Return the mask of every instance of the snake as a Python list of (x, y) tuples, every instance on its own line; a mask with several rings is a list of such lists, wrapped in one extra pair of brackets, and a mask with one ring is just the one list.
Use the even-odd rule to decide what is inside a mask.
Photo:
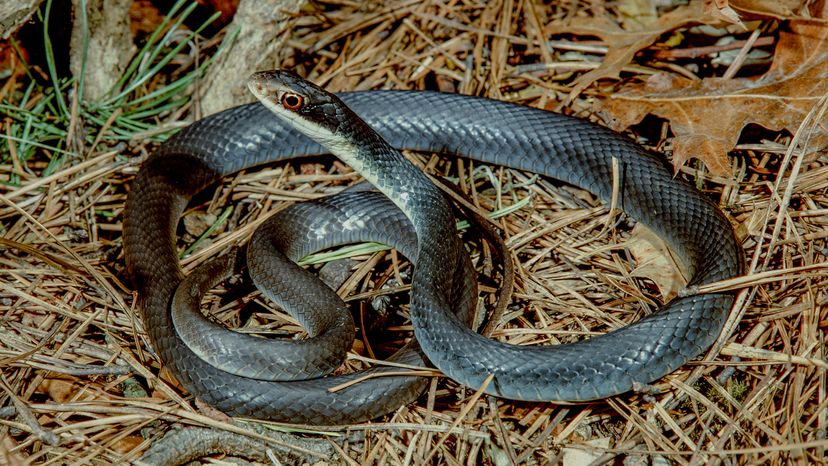
[[(228, 414), (307, 424), (344, 424), (364, 421), (386, 414), (417, 398), (428, 380), (420, 374), (406, 375), (399, 366), (431, 364), (454, 382), (503, 398), (528, 401), (577, 402), (596, 400), (629, 392), (665, 376), (706, 351), (720, 335), (734, 300), (734, 292), (688, 293), (677, 297), (632, 324), (574, 343), (544, 346), (513, 345), (482, 336), (471, 329), (462, 302), (474, 301), (473, 285), (465, 275), (467, 259), (455, 230), (449, 202), (418, 168), (401, 155), (400, 150), (437, 152), (533, 173), (585, 189), (606, 202), (615, 199), (618, 207), (662, 238), (688, 273), (687, 290), (740, 275), (743, 269), (742, 253), (732, 226), (720, 208), (686, 180), (676, 176), (665, 158), (622, 134), (580, 118), (500, 100), (432, 91), (384, 90), (331, 93), (287, 70), (256, 72), (247, 82), (258, 101), (226, 110), (194, 122), (163, 143), (146, 159), (132, 184), (126, 205), (123, 233), (126, 264), (136, 290), (144, 324), (151, 343), (163, 363), (188, 392)], [(286, 381), (249, 377), (227, 371), (196, 354), (180, 337), (170, 312), (177, 293), (198, 295), (215, 281), (216, 270), (203, 269), (198, 279), (179, 290), (185, 280), (176, 249), (176, 226), (192, 196), (225, 177), (253, 166), (330, 153), (347, 163), (390, 200), (410, 223), (417, 237), (409, 310), (415, 341), (392, 358), (397, 365), (371, 368), (377, 375), (338, 391), (331, 389), (360, 376), (352, 374)], [(348, 220), (354, 207), (344, 207)]]

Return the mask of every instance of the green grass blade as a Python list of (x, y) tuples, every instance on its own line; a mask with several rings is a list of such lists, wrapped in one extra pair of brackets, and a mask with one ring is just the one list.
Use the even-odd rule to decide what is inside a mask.
[[(186, 0), (179, 0), (171, 8), (167, 15), (164, 15), (162, 22), (158, 25), (147, 40), (142, 48), (133, 58), (125, 71), (110, 91), (109, 94), (113, 94), (123, 87), (126, 83), (133, 75), (144, 61), (142, 57), (146, 56), (155, 44), (160, 34), (166, 30), (168, 26), (180, 8), (185, 4)], [(115, 99), (109, 99), (104, 103), (109, 103)]]
[(41, 19), (43, 23), (43, 37), (48, 70), (53, 86), (53, 90), (55, 94), (60, 114), (67, 120), (70, 116), (66, 103), (60, 90), (61, 86), (57, 74), (54, 58), (54, 54), (49, 33), (49, 18), (52, 2), (52, 0), (47, 0), (44, 13)]

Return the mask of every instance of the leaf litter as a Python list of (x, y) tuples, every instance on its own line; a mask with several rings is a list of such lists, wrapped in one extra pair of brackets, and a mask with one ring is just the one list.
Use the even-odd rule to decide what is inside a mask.
[[(757, 79), (711, 77), (693, 80), (672, 74), (662, 73), (651, 76), (642, 84), (629, 85), (601, 100), (599, 113), (612, 128), (621, 131), (641, 121), (646, 115), (651, 114), (667, 119), (675, 136), (672, 142), (674, 167), (679, 168), (692, 158), (700, 159), (715, 175), (728, 175), (733, 167), (727, 153), (737, 145), (743, 128), (752, 123), (773, 131), (795, 132), (807, 114), (828, 90), (828, 23), (797, 20), (788, 23), (788, 28), (779, 32), (779, 39), (770, 69)], [(818, 152), (828, 145), (828, 122), (819, 122), (811, 134), (811, 151)]]
[[(27, 139), (16, 102), (40, 129), (54, 118), (35, 118), (49, 96), (34, 89), (32, 102), (11, 84), (5, 91), (9, 119), (3, 121), (8, 153), (3, 152), (0, 261), (0, 343), (4, 396), (22, 411), (18, 417), (2, 416), (2, 453), (11, 463), (64, 464), (119, 464), (134, 461), (168, 435), (194, 426), (279, 446), (278, 461), (288, 464), (424, 464), (550, 464), (597, 461), (621, 464), (824, 463), (828, 422), (825, 358), (828, 291), (828, 159), (812, 147), (822, 139), (822, 119), (790, 121), (781, 127), (813, 142), (807, 152), (784, 133), (750, 133), (718, 155), (723, 174), (683, 165), (676, 175), (689, 178), (726, 211), (743, 241), (751, 275), (714, 285), (743, 290), (733, 313), (735, 321), (712, 352), (639, 392), (574, 406), (490, 399), (442, 378), (433, 378), (429, 391), (416, 402), (374, 422), (331, 429), (242, 422), (209, 415), (160, 366), (146, 340), (123, 269), (120, 234), (124, 198), (140, 161), (156, 144), (140, 132), (125, 146), (116, 144), (132, 121), (121, 121), (117, 135), (106, 125), (83, 125), (77, 112), (71, 126), (100, 132), (59, 147)], [(591, 117), (596, 103), (613, 102), (613, 92), (632, 92), (657, 71), (669, 77), (668, 87), (708, 69), (703, 81), (726, 73), (712, 60), (718, 51), (773, 46), (774, 64), (765, 74), (738, 73), (727, 79), (741, 84), (723, 94), (741, 93), (776, 70), (777, 78), (763, 84), (784, 89), (787, 79), (811, 72), (817, 46), (804, 40), (819, 2), (723, 1), (690, 3), (693, 21), (668, 16), (661, 1), (626, 9), (627, 18), (598, 1), (578, 9), (569, 2), (495, 2), (386, 2), (380, 7), (349, 2), (310, 3), (296, 18), (282, 62), (334, 90), (381, 88), (431, 88), (490, 96)], [(513, 171), (418, 153), (412, 159), (432, 173), (454, 178), (480, 208), (494, 212), (531, 199), (514, 213), (496, 220), (520, 265), (513, 301), (493, 335), (504, 342), (536, 345), (573, 341), (635, 320), (678, 290), (660, 245), (641, 247), (641, 232), (611, 214), (588, 194)], [(216, 217), (233, 205), (232, 213), (187, 260), (188, 268), (244, 238), (258, 220), (296, 200), (330, 194), (359, 180), (350, 169), (327, 159), (240, 173), (188, 211), (197, 218)], [(343, 293), (351, 295), (400, 294), (406, 289), (405, 260), (384, 252), (368, 255)], [(730, 20), (717, 26), (737, 47), (699, 39), (708, 32), (688, 32), (705, 17), (704, 5), (736, 11), (748, 30)], [(635, 126), (629, 133), (658, 148), (676, 147), (667, 127), (681, 123), (680, 112), (653, 130)], [(256, 296), (228, 303), (212, 297), (205, 304), (214, 316), (237, 324), (240, 307), (259, 302)], [(249, 320), (268, 331), (293, 328), (292, 321), (256, 308)], [(812, 110), (824, 93), (773, 100), (774, 109)], [(182, 75), (205, 54), (196, 40), (178, 56), (172, 71)], [(157, 123), (180, 127), (195, 110), (190, 103), (159, 114)], [(375, 350), (406, 339), (404, 323), (386, 329), (394, 341), (369, 341)], [(491, 304), (496, 284), (484, 278), (482, 301)], [(368, 359), (359, 341), (349, 367)], [(606, 25), (615, 35), (601, 36), (589, 21)], [(726, 98), (727, 105), (738, 108), (750, 99)], [(723, 158), (735, 146), (739, 164)], [(150, 79), (138, 92), (149, 94), (155, 86)], [(26, 69), (16, 68), (13, 75), (21, 83)], [(631, 111), (642, 102), (625, 100)], [(710, 108), (718, 99), (699, 99)], [(697, 127), (709, 131), (715, 120)], [(727, 66), (738, 72), (738, 58)], [(223, 460), (216, 452), (206, 462)], [(63, 166), (53, 160), (64, 153)]]

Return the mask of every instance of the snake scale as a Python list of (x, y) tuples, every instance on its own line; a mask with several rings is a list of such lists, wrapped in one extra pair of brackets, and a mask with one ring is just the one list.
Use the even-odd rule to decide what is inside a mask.
[[(445, 198), (396, 149), (440, 152), (548, 176), (585, 189), (608, 201), (613, 191), (613, 160), (617, 161), (618, 206), (662, 237), (690, 272), (689, 286), (730, 278), (742, 272), (741, 253), (731, 225), (722, 212), (689, 183), (675, 177), (664, 159), (624, 136), (587, 121), (521, 105), (476, 97), (425, 91), (375, 91), (332, 94), (288, 72), (274, 71), (254, 74), (248, 85), (261, 102), (236, 107), (195, 122), (166, 141), (146, 160), (134, 182), (127, 201), (124, 235), (126, 263), (139, 295), (145, 327), (161, 359), (188, 391), (229, 414), (309, 424), (337, 424), (357, 422), (380, 416), (415, 398), (422, 390), (425, 378), (399, 375), (374, 378), (334, 393), (328, 389), (359, 375), (334, 376), (292, 381), (263, 380), (225, 372), (198, 356), (178, 338), (169, 306), (183, 278), (174, 241), (179, 218), (192, 196), (223, 177), (252, 166), (332, 152), (362, 174), (398, 206), (417, 232), (416, 266), (412, 283), (411, 316), (417, 342), (394, 356), (399, 363), (421, 365), (429, 361), (449, 377), (476, 389), (486, 384), (486, 393), (517, 400), (587, 401), (619, 394), (669, 373), (706, 350), (719, 335), (734, 299), (731, 293), (698, 294), (675, 299), (631, 325), (578, 343), (539, 347), (514, 346), (479, 336), (467, 327), (468, 303), (475, 300), (474, 285), (463, 277), (466, 264)], [(392, 367), (377, 367), (374, 372), (400, 371)], [(346, 206), (346, 217), (357, 207)], [(192, 289), (209, 287), (196, 282)]]

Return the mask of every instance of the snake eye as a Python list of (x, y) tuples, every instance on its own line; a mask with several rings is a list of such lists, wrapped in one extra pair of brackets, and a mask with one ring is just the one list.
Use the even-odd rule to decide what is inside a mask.
[(292, 110), (296, 110), (302, 106), (303, 102), (302, 96), (296, 94), (290, 93), (285, 93), (281, 98), (281, 102), (283, 106), (287, 109)]

